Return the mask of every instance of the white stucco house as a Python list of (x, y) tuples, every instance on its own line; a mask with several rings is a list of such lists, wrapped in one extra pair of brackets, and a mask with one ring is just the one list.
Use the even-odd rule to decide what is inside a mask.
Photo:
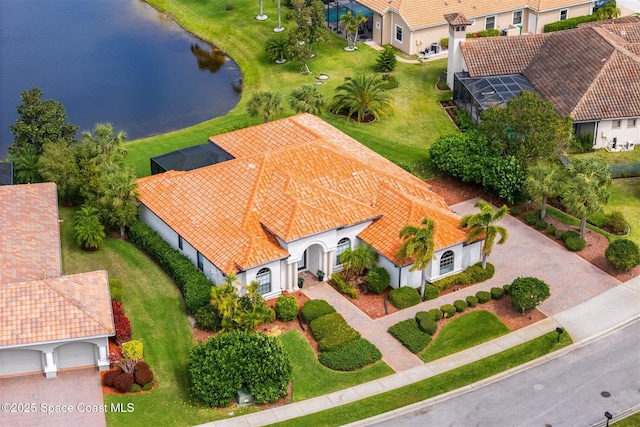
[(62, 275), (60, 236), (56, 187), (54, 183), (0, 186), (0, 293), (0, 377), (44, 372), (47, 378), (55, 378), (58, 371), (64, 369), (93, 366), (100, 370), (109, 369), (108, 348), (108, 338), (115, 333), (106, 270), (72, 275)]
[[(481, 241), (465, 245), (466, 233), (458, 228), (459, 216), (425, 183), (315, 116), (303, 114), (211, 137), (210, 142), (229, 154), (232, 160), (189, 171), (170, 171), (138, 180), (141, 220), (157, 231), (171, 246), (185, 254), (214, 284), (221, 283), (227, 274), (234, 273), (242, 284), (259, 281), (261, 293), (267, 298), (275, 297), (283, 291), (297, 291), (297, 280), (300, 274), (324, 271), (326, 281), (333, 272), (341, 269), (339, 255), (347, 248), (354, 248), (361, 242), (369, 244), (379, 255), (378, 263), (390, 272), (392, 287), (417, 286), (459, 272), (480, 260)], [(401, 228), (408, 224), (418, 225), (426, 216), (435, 222), (435, 258), (425, 271), (409, 272), (413, 260), (400, 263), (395, 258), (395, 253), (402, 242), (398, 235)]]
[(446, 17), (450, 25), (450, 47), (448, 63), (447, 81), (454, 92), (454, 100), (459, 108), (465, 108), (476, 122), (484, 109), (505, 103), (522, 90), (534, 91), (552, 104), (559, 115), (570, 117), (574, 123), (574, 130), (577, 135), (591, 135), (594, 148), (632, 149), (640, 143), (640, 54), (640, 17), (636, 16), (582, 24), (577, 29), (541, 34), (510, 37), (465, 38), (466, 25), (470, 21), (462, 14), (453, 14)]

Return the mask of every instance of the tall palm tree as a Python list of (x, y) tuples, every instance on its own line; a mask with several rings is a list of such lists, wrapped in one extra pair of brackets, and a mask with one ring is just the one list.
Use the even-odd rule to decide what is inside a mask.
[(122, 238), (125, 233), (125, 227), (133, 222), (137, 217), (137, 195), (138, 195), (134, 171), (121, 164), (116, 164), (109, 162), (100, 168), (101, 178), (101, 183), (99, 190), (98, 201), (103, 208), (108, 221), (111, 225), (119, 227)]
[[(434, 252), (434, 222), (428, 218), (424, 218), (421, 222), (421, 226), (407, 225), (400, 230), (399, 235), (404, 241), (398, 249), (396, 253), (396, 258), (402, 263), (408, 259), (413, 257), (413, 264), (409, 271), (425, 270), (433, 258)], [(421, 290), (420, 295), (424, 295), (424, 277), (421, 281)]]
[(377, 259), (378, 257), (376, 252), (367, 244), (361, 244), (355, 249), (348, 248), (340, 254), (340, 262), (343, 266), (345, 272), (351, 276), (362, 275), (366, 269), (369, 269), (376, 265)]
[(620, 10), (617, 6), (616, 0), (608, 0), (603, 6), (598, 9), (595, 13), (599, 20), (618, 18), (621, 14)]
[(278, 26), (272, 31), (277, 32), (281, 32), (285, 30), (285, 29), (281, 24), (281, 0), (277, 0), (277, 6), (278, 22)]
[(351, 11), (347, 11), (345, 14), (340, 17), (340, 23), (344, 25), (345, 32), (349, 47), (354, 47), (357, 40), (358, 30), (360, 24), (367, 22), (367, 18), (363, 16), (361, 12), (359, 12), (355, 16)]
[(293, 91), (289, 100), (290, 107), (298, 113), (307, 112), (318, 116), (321, 112), (321, 108), (325, 105), (325, 101), (322, 95), (318, 90), (316, 86), (310, 85), (303, 85), (303, 86)]
[(565, 178), (564, 169), (558, 162), (540, 162), (529, 168), (524, 185), (525, 191), (534, 202), (541, 204), (541, 212), (540, 219), (545, 220), (547, 202), (548, 198), (556, 197), (560, 195)]
[(603, 208), (602, 205), (606, 203), (609, 197), (611, 190), (611, 175), (609, 165), (594, 158), (579, 158), (572, 161), (567, 169), (568, 175), (567, 183), (562, 194), (562, 202), (569, 213), (581, 219), (580, 230), (580, 235), (584, 240), (586, 227), (586, 218), (592, 214), (602, 212)]
[(98, 211), (92, 207), (84, 206), (76, 213), (74, 223), (74, 229), (77, 242), (84, 249), (90, 249), (97, 250), (102, 243), (106, 235), (104, 231), (104, 227), (100, 222)]
[[(508, 232), (506, 228), (494, 224), (499, 221), (507, 215), (508, 209), (505, 204), (495, 212), (492, 206), (483, 200), (479, 200), (474, 206), (480, 209), (480, 213), (464, 215), (459, 224), (459, 228), (468, 228), (467, 244), (484, 237), (484, 243), (481, 253), (483, 257), (482, 262), (483, 269), (486, 268), (486, 262), (487, 256), (491, 254), (494, 243), (503, 244), (508, 240)], [(500, 240), (496, 242), (496, 237), (500, 234)]]
[(89, 156), (93, 158), (93, 164), (98, 165), (108, 162), (119, 162), (123, 160), (126, 154), (126, 150), (124, 147), (124, 142), (126, 139), (126, 133), (122, 130), (115, 134), (111, 123), (99, 123), (95, 125), (93, 133), (89, 131), (84, 131), (82, 135), (82, 144), (88, 152)]
[(260, 116), (262, 117), (265, 123), (273, 119), (278, 114), (282, 113), (283, 109), (282, 103), (283, 101), (281, 95), (270, 92), (259, 92), (254, 94), (247, 104), (247, 111), (249, 115), (253, 117)]
[(378, 119), (385, 115), (390, 114), (393, 110), (392, 97), (385, 89), (383, 85), (383, 81), (375, 75), (367, 75), (360, 73), (353, 78), (345, 78), (345, 82), (336, 88), (336, 94), (333, 99), (331, 111), (336, 114), (347, 114), (347, 119), (355, 117), (358, 122), (362, 122), (366, 116), (372, 116)]

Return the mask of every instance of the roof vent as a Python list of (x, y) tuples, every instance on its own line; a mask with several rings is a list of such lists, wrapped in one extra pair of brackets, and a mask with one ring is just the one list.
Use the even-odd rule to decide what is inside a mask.
[(357, 172), (355, 171), (351, 173), (352, 177), (353, 177), (357, 176)]
[(256, 165), (252, 163), (250, 163), (246, 166), (250, 169), (255, 169), (256, 167)]

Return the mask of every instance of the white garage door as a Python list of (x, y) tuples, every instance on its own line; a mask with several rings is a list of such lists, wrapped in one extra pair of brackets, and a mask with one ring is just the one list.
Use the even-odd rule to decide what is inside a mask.
[(58, 369), (60, 369), (92, 365), (91, 366), (95, 365), (95, 358), (94, 353), (95, 345), (90, 343), (83, 343), (79, 342), (77, 343), (69, 343), (56, 348), (57, 362)]
[(6, 350), (0, 350), (0, 375), (5, 375), (38, 372), (42, 372), (43, 368), (42, 355), (41, 351), (27, 350), (14, 350), (8, 349)]

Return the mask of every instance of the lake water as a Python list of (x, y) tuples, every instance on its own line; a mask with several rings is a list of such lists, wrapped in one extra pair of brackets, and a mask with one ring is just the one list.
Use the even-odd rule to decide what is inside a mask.
[(38, 85), (44, 93), (43, 100), (54, 99), (62, 103), (68, 114), (68, 121), (84, 130), (92, 130), (97, 122), (111, 122), (116, 130), (126, 130), (129, 140), (178, 129), (226, 114), (239, 100), (240, 71), (235, 63), (215, 48), (184, 31), (173, 21), (140, 0), (0, 0), (0, 159), (5, 158), (7, 147), (13, 143), (13, 136), (7, 127), (18, 119), (15, 107), (21, 103), (20, 93)]

